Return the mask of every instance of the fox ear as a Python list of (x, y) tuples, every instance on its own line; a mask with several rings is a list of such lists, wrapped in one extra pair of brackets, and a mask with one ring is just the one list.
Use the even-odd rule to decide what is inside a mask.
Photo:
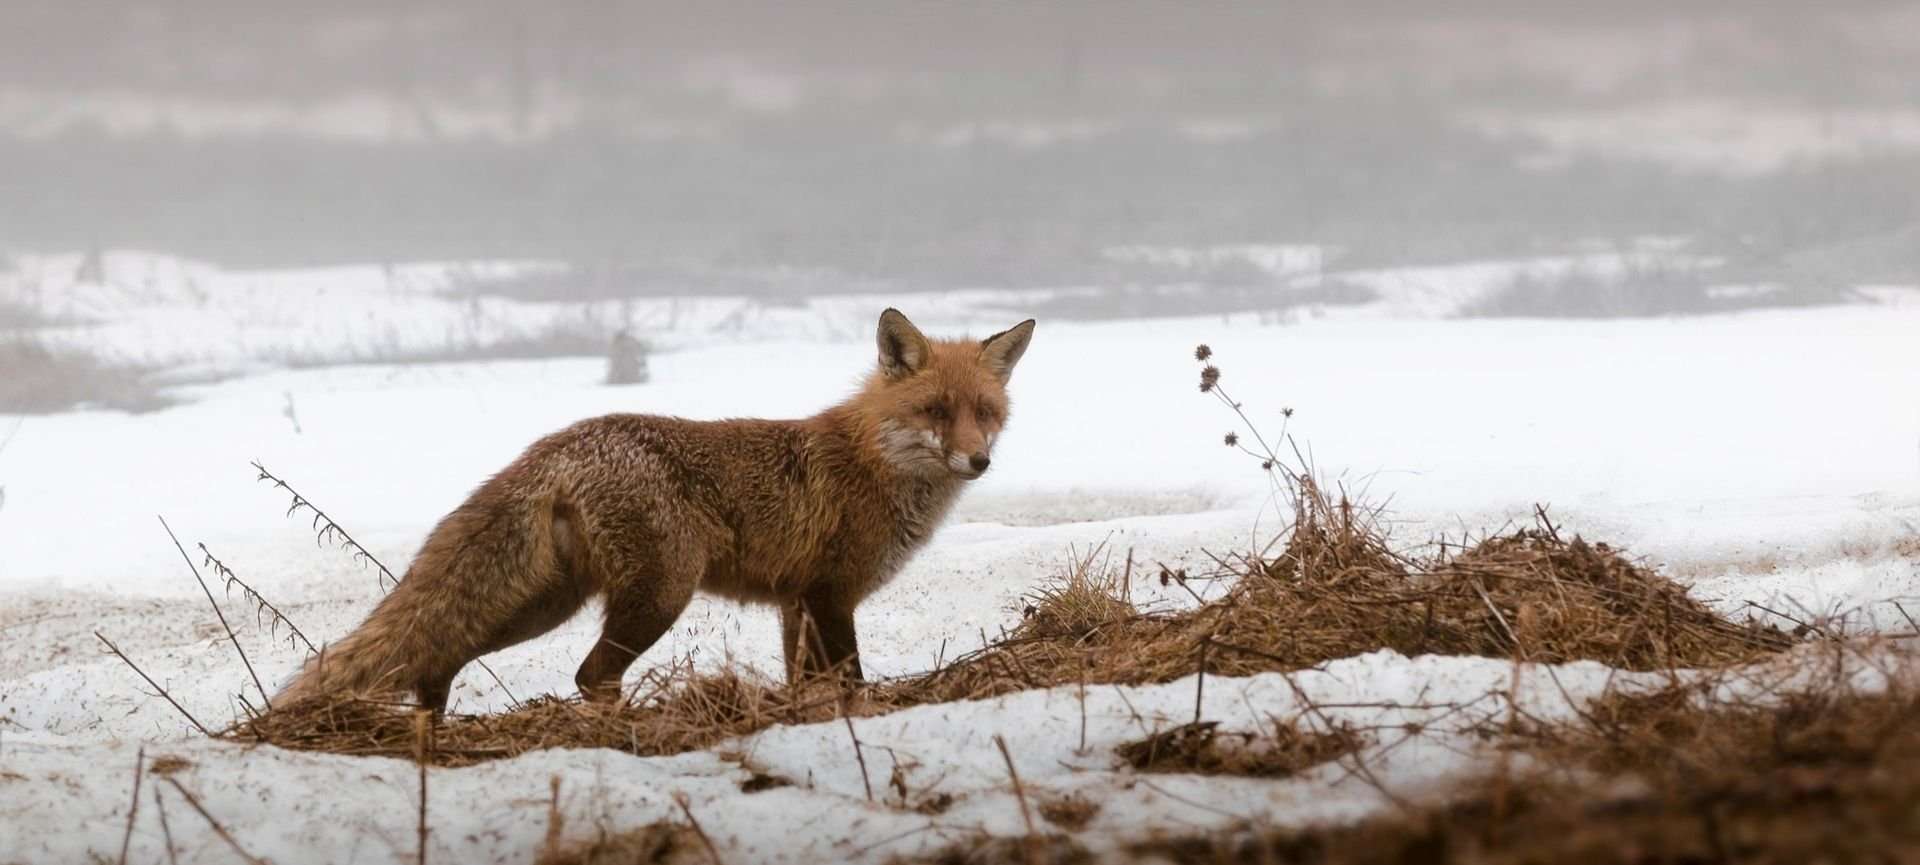
[(1003, 381), (1009, 379), (1013, 369), (1023, 355), (1028, 345), (1036, 324), (1034, 320), (1029, 319), (1007, 330), (994, 335), (981, 342), (980, 360)]
[(931, 347), (927, 338), (898, 309), (888, 308), (880, 316), (877, 332), (880, 368), (888, 377), (903, 378), (925, 367), (930, 358)]

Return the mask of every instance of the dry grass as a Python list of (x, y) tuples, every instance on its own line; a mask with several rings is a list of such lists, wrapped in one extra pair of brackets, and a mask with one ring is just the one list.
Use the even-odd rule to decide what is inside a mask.
[(1106, 548), (1102, 543), (1081, 556), (1070, 552), (1069, 563), (1063, 576), (1025, 596), (1022, 622), (1014, 636), (1072, 639), (1084, 637), (1109, 624), (1131, 618), (1136, 611), (1130, 599), (1131, 565), (1122, 570), (1112, 569), (1110, 559), (1102, 560), (1101, 555)]
[(77, 349), (55, 347), (37, 336), (0, 336), (0, 413), (35, 414), (57, 413), (80, 407), (102, 408), (136, 413), (161, 409), (170, 404), (152, 370), (129, 364), (104, 360)]
[(1044, 798), (1036, 809), (1040, 815), (1050, 823), (1070, 832), (1084, 829), (1100, 811), (1100, 803), (1078, 794)]
[[(1356, 824), (1276, 831), (1243, 824), (1227, 831), (1153, 837), (1111, 852), (1102, 860), (1203, 865), (1286, 862), (1325, 865), (1400, 865), (1404, 863), (1581, 863), (1587, 865), (1694, 863), (1912, 862), (1920, 846), (1920, 698), (1909, 677), (1894, 676), (1891, 691), (1855, 691), (1837, 664), (1826, 677), (1814, 671), (1826, 661), (1817, 657), (1799, 667), (1815, 684), (1717, 702), (1709, 697), (1722, 681), (1680, 683), (1649, 693), (1612, 693), (1589, 703), (1577, 719), (1488, 731), (1499, 745), (1534, 757), (1528, 769), (1499, 771), (1455, 789), (1446, 800), (1414, 804)], [(962, 842), (916, 862), (1020, 861), (1005, 854), (1018, 839)]]
[(1291, 724), (1277, 724), (1270, 734), (1221, 733), (1216, 722), (1201, 721), (1180, 725), (1119, 746), (1115, 751), (1127, 764), (1140, 771), (1230, 775), (1277, 778), (1289, 777), (1312, 767), (1359, 751), (1367, 743), (1364, 736), (1345, 728), (1326, 731), (1307, 730)]
[[(1126, 595), (1126, 578), (1092, 552), (1075, 558), (1057, 584), (1032, 595), (1024, 622), (1003, 638), (927, 673), (867, 685), (855, 705), (868, 714), (1080, 682), (1140, 684), (1171, 681), (1195, 673), (1204, 658), (1209, 676), (1295, 670), (1380, 649), (1402, 652), (1489, 656), (1552, 663), (1586, 659), (1635, 670), (1720, 666), (1750, 661), (1793, 643), (1772, 627), (1727, 621), (1687, 596), (1682, 588), (1603, 545), (1563, 537), (1542, 515), (1538, 524), (1420, 560), (1392, 552), (1359, 507), (1315, 495), (1307, 500), (1289, 544), (1271, 559), (1242, 556), (1236, 583), (1218, 599), (1184, 611), (1138, 612)], [(442, 721), (435, 761), (457, 766), (551, 747), (604, 747), (645, 755), (679, 753), (783, 723), (823, 721), (837, 717), (845, 700), (829, 683), (792, 688), (737, 669), (698, 674), (685, 664), (649, 670), (623, 705), (601, 706), (548, 696), (491, 716), (449, 716)], [(411, 722), (391, 704), (354, 700), (325, 700), (276, 710), (235, 724), (224, 736), (305, 750), (404, 757), (414, 750)], [(1283, 753), (1268, 771), (1285, 771), (1296, 761)], [(1241, 752), (1214, 770), (1251, 758)]]
[(1765, 625), (1731, 622), (1686, 595), (1683, 588), (1605, 545), (1565, 537), (1541, 514), (1536, 525), (1487, 539), (1458, 552), (1448, 546), (1426, 559), (1392, 552), (1364, 509), (1310, 490), (1289, 542), (1280, 555), (1264, 560), (1250, 554), (1221, 563), (1235, 582), (1220, 599), (1181, 612), (1136, 612), (1121, 596), (1089, 601), (1097, 583), (1080, 576), (1083, 567), (1038, 601), (1025, 623), (1006, 638), (916, 680), (887, 685), (893, 695), (926, 702), (981, 698), (1019, 689), (1087, 682), (1139, 684), (1169, 681), (1195, 673), (1204, 653), (1208, 674), (1240, 676), (1275, 670), (1294, 670), (1385, 648), (1405, 654), (1479, 655), (1551, 663), (1588, 659), (1631, 670), (1723, 665), (1752, 660), (1790, 645), (1793, 638)]
[(1339, 863), (1462, 862), (1492, 863), (1801, 862), (1911, 862), (1920, 844), (1920, 701), (1911, 692), (1859, 693), (1825, 686), (1764, 700), (1718, 703), (1703, 700), (1700, 687), (1675, 687), (1650, 694), (1602, 698), (1577, 722), (1534, 727), (1514, 733), (1508, 743), (1555, 768), (1520, 776), (1488, 778), (1457, 793), (1451, 801), (1348, 826), (1285, 832), (1244, 831), (1152, 841), (1132, 847), (1134, 858), (1181, 863), (1294, 862)]
[(193, 764), (190, 760), (176, 755), (162, 755), (154, 758), (148, 766), (146, 770), (156, 775), (169, 775), (192, 768)]
[[(736, 668), (698, 676), (682, 665), (649, 670), (632, 700), (616, 705), (590, 703), (574, 698), (538, 697), (497, 715), (446, 715), (435, 734), (436, 748), (427, 758), (438, 766), (462, 766), (549, 748), (607, 748), (642, 755), (672, 754), (703, 747), (780, 722), (822, 721), (834, 717), (842, 695), (824, 687), (797, 689), (782, 688)], [(227, 738), (268, 743), (287, 748), (354, 755), (413, 758), (415, 736), (406, 705), (367, 699), (325, 697), (283, 707), (237, 723), (220, 734)]]

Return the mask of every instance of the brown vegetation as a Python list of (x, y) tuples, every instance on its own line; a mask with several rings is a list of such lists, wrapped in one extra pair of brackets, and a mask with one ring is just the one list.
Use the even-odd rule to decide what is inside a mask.
[[(1635, 670), (1722, 666), (1752, 660), (1790, 645), (1793, 639), (1766, 625), (1729, 622), (1686, 595), (1682, 588), (1602, 544), (1564, 537), (1542, 514), (1537, 524), (1422, 560), (1391, 551), (1360, 508), (1312, 495), (1285, 550), (1270, 559), (1242, 556), (1236, 582), (1220, 598), (1183, 611), (1139, 612), (1125, 594), (1125, 580), (1087, 553), (1054, 586), (1037, 592), (1021, 625), (997, 641), (924, 674), (874, 683), (853, 704), (870, 713), (1081, 682), (1141, 684), (1169, 681), (1196, 673), (1237, 676), (1299, 669), (1376, 650), (1499, 657), (1551, 663), (1586, 659)], [(440, 762), (458, 765), (554, 747), (608, 747), (640, 754), (669, 754), (702, 747), (772, 725), (830, 719), (839, 713), (843, 697), (830, 686), (789, 687), (734, 668), (706, 674), (676, 664), (652, 669), (630, 687), (632, 698), (617, 706), (588, 705), (569, 698), (539, 698), (496, 716), (447, 716), (438, 734)], [(387, 703), (328, 699), (286, 706), (236, 724), (223, 735), (298, 749), (406, 757), (412, 750), (411, 722)]]
[(57, 413), (80, 407), (138, 412), (157, 410), (171, 404), (151, 369), (103, 359), (77, 349), (57, 347), (36, 336), (0, 336), (0, 390), (0, 413), (37, 414)]
[(1457, 793), (1451, 800), (1349, 826), (1281, 832), (1238, 831), (1149, 842), (1130, 850), (1138, 857), (1182, 863), (1275, 862), (1355, 863), (1444, 862), (1907, 862), (1920, 840), (1920, 697), (1902, 688), (1883, 693), (1858, 692), (1830, 683), (1774, 698), (1715, 703), (1697, 687), (1679, 686), (1644, 695), (1614, 695), (1594, 702), (1577, 721), (1518, 730), (1508, 743), (1553, 768), (1488, 778)]
[(1366, 743), (1365, 737), (1344, 727), (1322, 732), (1279, 722), (1267, 733), (1219, 732), (1217, 722), (1199, 721), (1174, 727), (1122, 745), (1115, 751), (1131, 767), (1143, 771), (1286, 778), (1304, 770), (1360, 750)]

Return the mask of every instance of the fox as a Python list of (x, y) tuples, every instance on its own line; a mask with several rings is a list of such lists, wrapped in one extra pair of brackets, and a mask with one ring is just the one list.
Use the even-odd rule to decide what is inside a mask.
[(542, 635), (568, 620), (592, 598), (603, 600), (602, 631), (577, 670), (574, 682), (587, 701), (617, 702), (626, 670), (670, 629), (697, 592), (748, 603), (778, 606), (785, 675), (791, 681), (830, 676), (852, 684), (863, 680), (853, 613), (860, 603), (895, 576), (941, 524), (965, 484), (986, 474), (1010, 411), (1008, 383), (1036, 328), (1032, 318), (984, 339), (930, 339), (896, 308), (878, 317), (878, 364), (848, 398), (804, 419), (695, 419), (621, 412), (583, 420), (537, 440), (436, 524), (400, 581), (352, 632), (307, 661), (275, 698), (282, 705), (326, 694), (410, 694), (421, 708), (443, 713), (455, 675), (473, 660)]

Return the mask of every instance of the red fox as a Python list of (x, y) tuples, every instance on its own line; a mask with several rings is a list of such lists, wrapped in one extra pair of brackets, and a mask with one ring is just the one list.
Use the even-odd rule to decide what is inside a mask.
[(982, 476), (1009, 411), (1007, 384), (1036, 327), (1031, 319), (983, 340), (930, 340), (899, 311), (888, 308), (878, 321), (879, 366), (852, 397), (807, 419), (695, 421), (663, 416), (616, 414), (586, 420), (541, 438), (435, 526), (401, 582), (357, 629), (310, 661), (279, 695), (284, 702), (334, 692), (411, 692), (423, 707), (443, 712), (455, 674), (475, 658), (525, 641), (561, 625), (594, 596), (604, 597), (604, 630), (577, 672), (576, 683), (588, 700), (617, 700), (624, 671), (671, 627), (697, 590), (741, 601), (779, 605), (787, 677), (833, 673), (861, 679), (853, 614), (857, 605), (894, 575), (941, 522), (964, 482)]

